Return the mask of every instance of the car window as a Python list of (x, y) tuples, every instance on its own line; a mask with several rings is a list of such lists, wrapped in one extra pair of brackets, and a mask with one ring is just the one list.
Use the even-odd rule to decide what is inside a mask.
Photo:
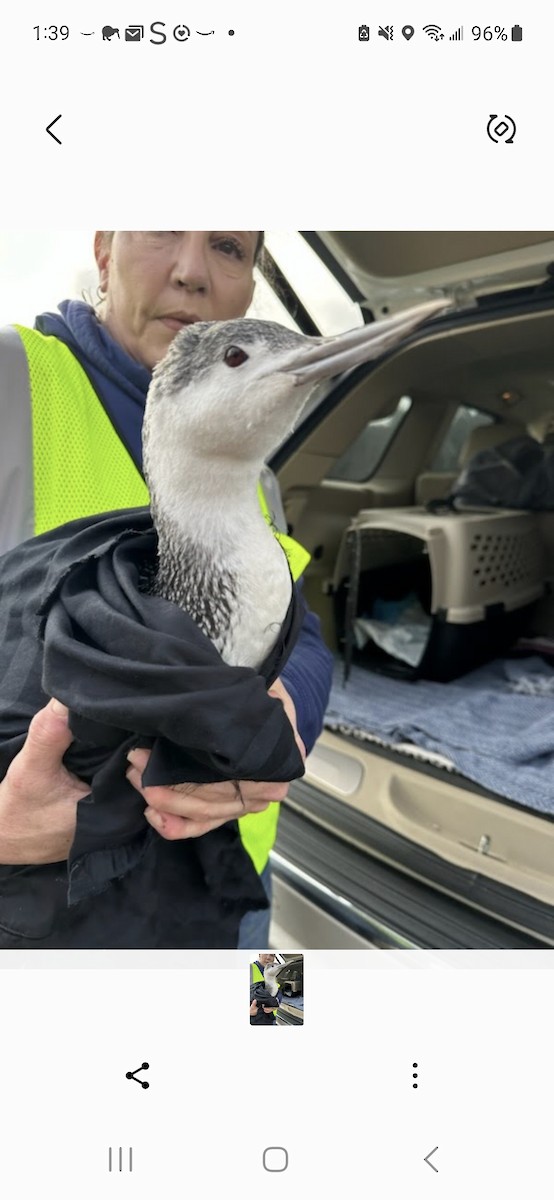
[(299, 332), (299, 327), (297, 323), (288, 311), (272, 285), (263, 275), (260, 270), (256, 269), (255, 274), (256, 285), (252, 302), (247, 314), (247, 318), (275, 321), (286, 327)]
[(268, 250), (300, 300), (323, 335), (330, 336), (363, 325), (363, 317), (359, 305), (352, 301), (342, 286), (298, 231), (281, 232), (268, 230), (265, 239)]
[(394, 412), (382, 418), (369, 421), (363, 430), (336, 462), (327, 474), (328, 479), (341, 480), (353, 482), (365, 482), (374, 474), (394, 436), (411, 408), (412, 400), (407, 396), (402, 396), (399, 400)]
[(494, 418), (481, 410), (464, 405), (460, 405), (457, 409), (446, 435), (429, 469), (433, 472), (454, 472), (458, 470), (460, 454), (464, 445), (472, 431), (477, 428), (494, 424)]

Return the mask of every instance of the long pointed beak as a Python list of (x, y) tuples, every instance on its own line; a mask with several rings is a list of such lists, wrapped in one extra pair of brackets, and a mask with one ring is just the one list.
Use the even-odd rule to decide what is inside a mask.
[(343, 372), (368, 361), (375, 359), (394, 346), (425, 321), (451, 306), (452, 302), (446, 298), (423, 303), (394, 316), (331, 338), (306, 339), (306, 345), (284, 361), (278, 370), (296, 375), (295, 384), (315, 383)]

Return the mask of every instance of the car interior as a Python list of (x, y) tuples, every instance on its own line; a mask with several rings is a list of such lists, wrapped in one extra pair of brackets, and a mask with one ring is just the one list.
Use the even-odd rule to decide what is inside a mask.
[[(532, 283), (515, 276), (509, 287), (461, 294), (457, 313), (435, 320), (375, 365), (339, 380), (274, 458), (290, 532), (312, 553), (303, 589), (337, 661), (332, 697), (323, 733), (308, 761), (306, 777), (290, 789), (275, 855), (277, 921), (282, 932), (293, 927), (299, 944), (329, 946), (387, 945), (484, 946), (554, 945), (554, 783), (547, 770), (548, 748), (538, 741), (527, 686), (540, 716), (554, 696), (548, 675), (554, 661), (554, 511), (520, 512), (503, 509), (440, 514), (440, 502), (475, 454), (528, 435), (547, 448), (554, 430), (554, 307), (547, 251), (543, 245), (544, 268)], [(454, 676), (423, 678), (371, 640), (362, 647), (352, 634), (352, 624), (378, 596), (383, 612), (411, 597), (433, 627), (441, 622), (440, 589), (449, 592), (455, 640), (439, 658), (451, 664)], [(430, 235), (410, 269), (432, 269), (446, 252), (442, 234)], [(521, 723), (516, 710), (498, 706), (487, 671), (497, 675), (497, 686), (532, 717)], [(471, 648), (480, 594), (488, 599), (487, 621), (476, 656)], [(432, 537), (456, 535), (452, 558), (434, 559)], [(334, 240), (363, 254), (354, 234), (335, 234)], [(426, 725), (430, 709), (440, 709), (439, 734)], [(390, 281), (394, 269), (384, 247), (381, 271)], [(475, 705), (474, 726), (465, 725), (469, 706)], [(423, 722), (425, 737), (409, 736)], [(476, 593), (463, 599), (469, 579)], [(513, 764), (502, 746), (515, 747)], [(345, 673), (347, 649), (353, 664)], [(373, 268), (378, 241), (371, 246)]]

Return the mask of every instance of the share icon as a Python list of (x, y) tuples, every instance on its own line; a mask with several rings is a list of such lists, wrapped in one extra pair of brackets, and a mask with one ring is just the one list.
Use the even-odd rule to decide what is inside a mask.
[(133, 1079), (140, 1084), (141, 1088), (148, 1088), (150, 1084), (146, 1081), (142, 1081), (137, 1079), (136, 1077), (140, 1071), (149, 1069), (149, 1065), (147, 1062), (143, 1062), (140, 1067), (133, 1072), (129, 1071), (125, 1074), (127, 1079)]

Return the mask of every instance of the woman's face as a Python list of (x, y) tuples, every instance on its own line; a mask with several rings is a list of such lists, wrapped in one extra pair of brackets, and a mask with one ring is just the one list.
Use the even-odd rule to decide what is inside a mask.
[(95, 253), (100, 275), (100, 287), (106, 294), (103, 321), (110, 333), (131, 356), (151, 370), (163, 357), (176, 333), (186, 324), (198, 321), (225, 320), (244, 316), (250, 304), (254, 289), (253, 270), (258, 232), (164, 232), (115, 232), (112, 237), (98, 232), (95, 237)]

